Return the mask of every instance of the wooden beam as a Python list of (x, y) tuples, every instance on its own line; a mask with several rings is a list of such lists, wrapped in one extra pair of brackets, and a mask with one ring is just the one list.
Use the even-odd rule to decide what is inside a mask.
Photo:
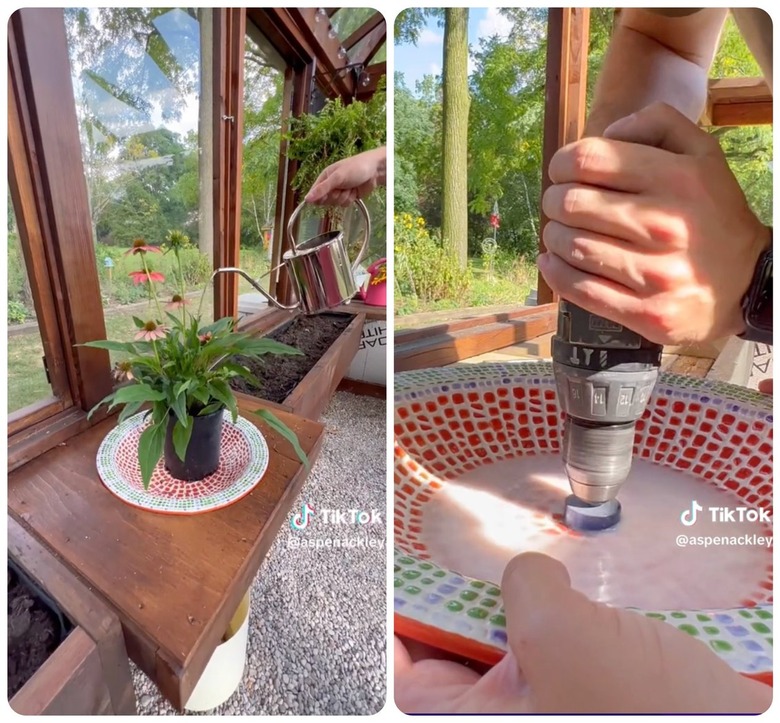
[[(215, 91), (214, 144), (215, 154), (214, 205), (217, 210), (214, 221), (214, 268), (239, 265), (242, 148), (243, 150), (243, 71), (246, 18), (244, 9), (219, 8), (214, 10), (214, 75)], [(221, 274), (214, 279), (214, 317), (219, 318), (238, 315), (238, 278), (233, 274)]]
[[(548, 35), (545, 104), (543, 140), (543, 161), (542, 194), (549, 187), (550, 181), (547, 172), (552, 157), (559, 148), (580, 138), (584, 128), (586, 107), (587, 68), (590, 12), (589, 8), (550, 8), (548, 12)], [(557, 295), (553, 293), (542, 276), (538, 273), (537, 300), (541, 304), (557, 301)], [(545, 250), (542, 233), (548, 220), (542, 211), (540, 230), (540, 253)]]
[[(283, 140), (281, 146), (279, 184), (277, 188), (277, 204), (274, 228), (274, 244), (272, 254), (272, 268), (275, 268), (282, 263), (283, 254), (290, 246), (287, 230), (287, 224), (297, 204), (297, 195), (291, 186), (299, 165), (297, 161), (289, 159), (286, 154), (287, 142)], [(306, 112), (309, 108), (313, 78), (316, 72), (316, 64), (313, 62), (303, 68), (289, 74), (285, 82), (285, 93), (290, 95), (290, 103), (289, 114), (296, 118)], [(282, 304), (290, 304), (293, 300), (293, 289), (290, 273), (283, 267), (279, 270), (276, 284), (272, 287), (276, 297)], [(283, 127), (283, 133), (286, 129), (286, 123)]]
[(726, 79), (711, 79), (709, 83), (707, 107), (701, 122), (704, 126), (736, 126), (773, 124), (773, 96), (764, 78), (728, 78)]
[(522, 310), (508, 319), (496, 321), (488, 317), (484, 323), (474, 323), (473, 319), (449, 325), (446, 330), (437, 333), (432, 329), (418, 330), (396, 335), (394, 341), (394, 370), (398, 372), (453, 364), (475, 356), (523, 342), (555, 330), (557, 322), (557, 304), (548, 304), (544, 306)]
[(377, 25), (368, 36), (367, 40), (361, 49), (359, 53), (349, 55), (349, 59), (350, 63), (355, 63), (368, 64), (373, 56), (377, 53), (382, 44), (386, 39), (386, 26), (383, 19), (381, 24)]
[(348, 52), (359, 42), (376, 28), (381, 25), (387, 26), (384, 16), (380, 12), (376, 12), (362, 25), (356, 30), (343, 42), (343, 46)]

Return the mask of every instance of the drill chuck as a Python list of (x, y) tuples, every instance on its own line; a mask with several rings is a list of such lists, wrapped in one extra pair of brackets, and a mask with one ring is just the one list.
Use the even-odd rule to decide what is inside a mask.
[(559, 306), (558, 329), (552, 345), (554, 374), (560, 403), (565, 414), (563, 449), (563, 460), (574, 496), (587, 503), (600, 504), (615, 499), (631, 468), (636, 421), (643, 415), (657, 379), (660, 366), (662, 347), (652, 343), (624, 327), (592, 314), (563, 300)]

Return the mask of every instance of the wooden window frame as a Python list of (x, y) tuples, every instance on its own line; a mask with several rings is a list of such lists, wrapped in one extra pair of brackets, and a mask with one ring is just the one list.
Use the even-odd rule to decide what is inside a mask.
[[(88, 427), (87, 412), (113, 389), (108, 351), (77, 346), (87, 341), (106, 337), (102, 306), (72, 84), (63, 9), (24, 8), (15, 12), (8, 23), (9, 57), (9, 180), (12, 197), (19, 215), (19, 229), (55, 398), (36, 403), (10, 416), (8, 428), (8, 467), (10, 471)], [(63, 113), (63, 108), (74, 108), (73, 114)]]
[[(309, 110), (312, 86), (316, 76), (317, 63), (307, 35), (300, 27), (300, 20), (295, 11), (276, 8), (248, 8), (215, 11), (215, 56), (219, 71), (214, 75), (223, 79), (217, 95), (220, 109), (215, 120), (215, 141), (221, 176), (215, 180), (215, 207), (220, 210), (215, 216), (215, 268), (238, 265), (240, 243), (241, 172), (243, 145), (243, 130), (244, 46), (247, 23), (252, 23), (266, 38), (286, 63), (281, 122), (282, 136), (286, 132), (291, 116), (299, 116)], [(286, 234), (286, 223), (295, 208), (297, 197), (291, 186), (298, 164), (287, 157), (287, 142), (282, 138), (280, 145), (271, 265), (271, 269), (278, 269), (289, 244)], [(234, 275), (215, 278), (214, 305), (216, 315), (238, 317), (238, 284)], [(291, 303), (293, 295), (291, 280), (284, 269), (279, 269), (269, 278), (269, 293), (285, 304)], [(223, 121), (224, 115), (232, 119)]]

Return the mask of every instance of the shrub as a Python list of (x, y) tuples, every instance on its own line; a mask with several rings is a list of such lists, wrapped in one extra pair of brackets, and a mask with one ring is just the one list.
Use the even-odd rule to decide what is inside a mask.
[(9, 300), (8, 303), (7, 315), (9, 324), (21, 324), (29, 317), (29, 311), (19, 300)]
[(414, 296), (421, 302), (425, 303), (449, 299), (460, 299), (467, 293), (470, 283), (470, 272), (461, 270), (455, 255), (430, 233), (421, 217), (415, 218), (408, 214), (403, 213), (395, 216), (394, 232), (395, 254), (395, 275), (402, 294)]

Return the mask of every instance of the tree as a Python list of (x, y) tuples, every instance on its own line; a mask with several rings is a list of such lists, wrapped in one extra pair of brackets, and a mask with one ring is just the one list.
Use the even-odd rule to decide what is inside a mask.
[(442, 238), (457, 255), (461, 268), (466, 269), (468, 258), (468, 125), (470, 98), (468, 84), (468, 8), (446, 8), (445, 13), (443, 66), (443, 84), (442, 207)]

